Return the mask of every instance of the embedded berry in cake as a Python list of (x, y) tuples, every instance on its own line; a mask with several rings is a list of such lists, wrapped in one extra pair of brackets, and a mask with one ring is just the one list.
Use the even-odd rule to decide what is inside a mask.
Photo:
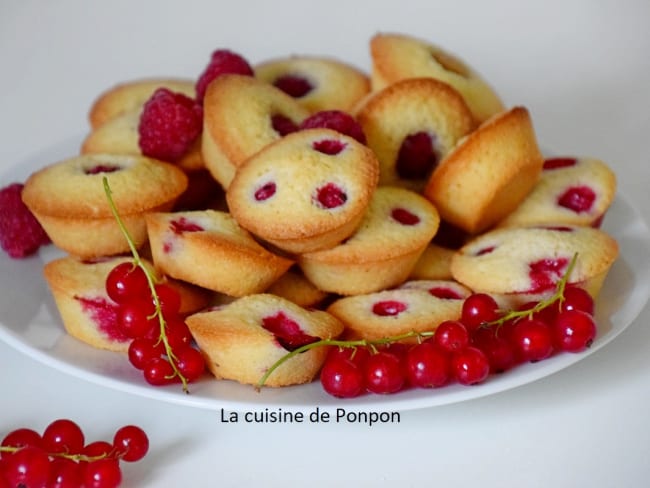
[(139, 146), (143, 155), (169, 162), (176, 162), (187, 153), (202, 131), (203, 119), (202, 107), (192, 99), (181, 93), (175, 93), (165, 88), (159, 88), (144, 105), (138, 126), (139, 140)]
[(324, 291), (345, 295), (351, 295), (373, 292), (401, 284), (406, 279), (436, 232), (439, 224), (439, 217), (435, 207), (419, 194), (403, 188), (383, 186), (377, 188), (372, 196), (368, 210), (355, 232), (340, 244), (330, 249), (305, 253), (298, 256), (298, 263), (308, 279)]
[(377, 181), (377, 161), (372, 151), (354, 139), (329, 129), (305, 129), (289, 135), (265, 147), (249, 159), (239, 168), (225, 195), (231, 212), (240, 225), (255, 235), (279, 248), (291, 253), (301, 253), (330, 248), (347, 238), (355, 230), (365, 213)]
[[(344, 330), (341, 322), (330, 314), (322, 311), (309, 311), (285, 299), (269, 294), (252, 294), (215, 309), (195, 314), (187, 318), (187, 323), (198, 345), (207, 361), (208, 368), (216, 378), (232, 380), (242, 383), (255, 385), (269, 368), (288, 352), (317, 340), (335, 338)], [(327, 354), (327, 348), (317, 347), (290, 358), (273, 372), (264, 384), (268, 386), (283, 386), (308, 382), (314, 378), (320, 369)]]
[(294, 99), (312, 113), (331, 110), (344, 111), (351, 111), (356, 103), (370, 91), (370, 83), (367, 75), (355, 67), (334, 59), (309, 56), (293, 56), (268, 61), (255, 65), (255, 77), (276, 87)]
[(319, 128), (326, 128), (338, 131), (355, 139), (362, 144), (366, 144), (366, 138), (360, 125), (353, 116), (348, 113), (338, 110), (318, 111), (302, 121), (299, 127), (300, 129)]
[(50, 239), (38, 221), (23, 202), (21, 196), (24, 185), (20, 183), (14, 183), (0, 189), (0, 247), (12, 258), (24, 258), (34, 254), (42, 246), (50, 243)]
[(517, 208), (497, 225), (504, 227), (539, 224), (561, 224), (599, 226), (613, 201), (617, 186), (615, 173), (603, 162), (593, 158), (581, 158), (563, 157), (546, 159), (540, 179), (527, 197)]
[(488, 293), (498, 299), (501, 305), (510, 309), (516, 309), (522, 304), (545, 297), (554, 291), (557, 283), (566, 273), (573, 258), (577, 254), (575, 265), (567, 281), (586, 289), (592, 296), (596, 296), (610, 268), (618, 256), (618, 245), (614, 238), (602, 231), (591, 227), (540, 225), (534, 226), (496, 229), (477, 237), (458, 250), (452, 259), (451, 268), (454, 279), (476, 292)]

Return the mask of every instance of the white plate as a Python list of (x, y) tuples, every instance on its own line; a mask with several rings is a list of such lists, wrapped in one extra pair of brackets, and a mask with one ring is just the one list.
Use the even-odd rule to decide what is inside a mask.
[[(622, 254), (608, 275), (597, 304), (598, 338), (587, 352), (579, 354), (560, 354), (542, 362), (520, 366), (504, 374), (491, 377), (483, 384), (471, 387), (452, 385), (436, 390), (409, 390), (389, 396), (367, 395), (348, 400), (340, 400), (325, 394), (319, 383), (276, 389), (268, 388), (258, 393), (251, 387), (228, 381), (216, 381), (208, 377), (190, 386), (190, 394), (184, 394), (178, 385), (166, 387), (152, 387), (145, 383), (139, 371), (131, 367), (124, 355), (97, 350), (76, 340), (65, 333), (56, 308), (42, 275), (43, 264), (59, 254), (52, 246), (45, 247), (37, 256), (24, 260), (13, 260), (0, 252), (0, 338), (17, 349), (49, 366), (78, 377), (112, 388), (164, 401), (202, 408), (234, 411), (270, 409), (276, 410), (331, 409), (341, 407), (347, 410), (378, 411), (417, 409), (453, 403), (482, 397), (527, 384), (566, 368), (592, 354), (610, 342), (632, 323), (643, 308), (650, 295), (650, 233), (640, 214), (623, 196), (618, 196), (608, 213), (603, 228), (618, 240)], [(14, 181), (23, 181), (30, 172), (44, 165), (75, 154), (79, 143), (78, 137), (46, 150), (0, 176), (0, 188)]]

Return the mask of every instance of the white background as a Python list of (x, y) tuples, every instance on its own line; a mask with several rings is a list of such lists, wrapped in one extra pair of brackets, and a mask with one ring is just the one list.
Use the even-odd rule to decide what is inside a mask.
[[(235, 49), (253, 63), (290, 54), (329, 55), (369, 70), (368, 39), (378, 31), (404, 32), (425, 38), (455, 53), (477, 69), (497, 90), (508, 105), (522, 104), (530, 109), (541, 145), (551, 152), (599, 157), (612, 166), (618, 175), (620, 191), (650, 220), (650, 3), (645, 0), (443, 1), (439, 0), (358, 2), (331, 0), (317, 4), (307, 1), (168, 2), (115, 0), (109, 2), (0, 0), (0, 183), (7, 184), (2, 174), (47, 148), (87, 132), (87, 110), (97, 94), (118, 81), (151, 76), (198, 76), (215, 48)], [(399, 424), (371, 426), (346, 424), (254, 425), (221, 423), (217, 412), (173, 405), (107, 389), (48, 368), (0, 342), (0, 435), (23, 425), (40, 430), (54, 418), (65, 417), (78, 421), (91, 439), (107, 438), (119, 426), (135, 422), (150, 434), (152, 452), (141, 462), (124, 467), (125, 486), (142, 487), (207, 486), (340, 486), (541, 487), (643, 487), (649, 485), (650, 429), (649, 307), (617, 340), (573, 367), (529, 385), (486, 398), (453, 405), (403, 413)]]

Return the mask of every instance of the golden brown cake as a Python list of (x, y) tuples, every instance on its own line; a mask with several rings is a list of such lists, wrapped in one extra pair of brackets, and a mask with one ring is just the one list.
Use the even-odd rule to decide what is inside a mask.
[(274, 59), (258, 64), (254, 69), (256, 77), (279, 88), (297, 100), (303, 106), (312, 113), (324, 110), (334, 110), (351, 111), (357, 102), (370, 92), (370, 82), (368, 76), (357, 68), (332, 58), (309, 56), (291, 56), (286, 58)]
[(448, 85), (432, 78), (413, 78), (395, 82), (371, 96), (359, 107), (356, 116), (367, 138), (367, 144), (376, 152), (380, 165), (380, 185), (402, 186), (420, 191), (433, 170), (441, 159), (457, 144), (458, 140), (473, 130), (475, 126), (472, 114), (461, 96)]
[(249, 76), (228, 74), (220, 76), (208, 86), (204, 100), (204, 127), (202, 137), (202, 155), (206, 166), (214, 177), (224, 188), (228, 187), (238, 167), (248, 158), (267, 145), (294, 129), (309, 115), (309, 111), (287, 94), (267, 83)]
[(352, 138), (330, 129), (306, 129), (286, 136), (258, 152), (239, 168), (226, 193), (226, 198), (231, 212), (240, 225), (259, 237), (290, 253), (301, 253), (330, 248), (351, 235), (360, 223), (368, 206), (378, 178), (378, 163), (372, 151)]
[[(204, 355), (209, 369), (216, 378), (232, 380), (242, 383), (255, 385), (273, 364), (289, 352), (300, 346), (320, 339), (335, 338), (343, 331), (343, 325), (331, 315), (322, 311), (308, 311), (283, 298), (268, 294), (257, 294), (240, 298), (226, 305), (188, 317), (187, 323), (200, 349)], [(274, 387), (306, 383), (314, 379), (325, 359), (327, 347), (315, 347), (288, 360), (270, 375), (264, 386)]]
[(94, 154), (75, 157), (50, 165), (32, 174), (26, 182), (22, 194), (23, 201), (39, 221), (55, 245), (70, 254), (87, 258), (120, 254), (129, 251), (129, 246), (111, 211), (102, 178), (107, 178), (115, 205), (136, 246), (141, 247), (147, 239), (144, 215), (148, 212), (169, 210), (187, 187), (187, 178), (184, 172), (173, 165), (140, 156)]
[(463, 300), (452, 298), (440, 298), (421, 288), (397, 288), (372, 293), (345, 297), (337, 300), (328, 307), (327, 311), (342, 321), (345, 326), (344, 338), (352, 340), (357, 339), (373, 340), (405, 334), (411, 332), (421, 332), (434, 331), (440, 323), (446, 320), (457, 320), (461, 314)]
[(425, 249), (416, 263), (408, 277), (414, 280), (446, 280), (452, 278), (450, 267), (452, 257), (456, 250), (447, 248), (431, 242)]
[(91, 128), (95, 129), (109, 120), (124, 112), (129, 112), (142, 106), (157, 89), (163, 87), (175, 92), (180, 92), (192, 98), (195, 97), (194, 80), (157, 78), (126, 81), (116, 85), (101, 93), (93, 103), (88, 116)]
[(424, 195), (435, 204), (443, 220), (471, 234), (476, 234), (489, 228), (513, 211), (526, 197), (537, 183), (541, 173), (544, 159), (539, 149), (529, 112), (523, 107), (516, 107), (497, 115), (485, 122), (460, 142), (440, 163), (429, 179), (424, 190)]
[(211, 210), (200, 211), (165, 213), (152, 213), (146, 216), (147, 229), (154, 263), (163, 273), (174, 278), (231, 296), (238, 297), (263, 291), (283, 274), (293, 264), (291, 260), (275, 255), (264, 248), (227, 213)]
[(612, 170), (602, 161), (592, 158), (550, 158), (545, 161), (540, 180), (527, 197), (517, 208), (497, 225), (506, 227), (548, 223), (599, 226), (616, 193), (616, 177)]
[(556, 284), (566, 272), (573, 257), (577, 254), (576, 262), (568, 282), (585, 288), (596, 297), (608, 272), (618, 256), (618, 245), (614, 238), (599, 229), (581, 226), (557, 225), (541, 225), (539, 226), (504, 228), (493, 230), (474, 239), (460, 249), (452, 258), (451, 269), (454, 279), (473, 290), (491, 294), (503, 305), (509, 309), (514, 309), (526, 302), (542, 298), (555, 291)]
[(266, 292), (286, 299), (304, 308), (319, 308), (329, 296), (329, 294), (319, 289), (304, 276), (298, 267), (291, 268), (273, 283), (266, 291)]
[(445, 279), (435, 280), (429, 279), (427, 280), (409, 280), (400, 285), (398, 288), (403, 289), (419, 289), (427, 291), (434, 296), (443, 299), (449, 299), (462, 300), (468, 297), (472, 292), (472, 290), (452, 279)]
[(345, 295), (353, 295), (373, 292), (395, 286), (406, 280), (424, 250), (437, 230), (439, 223), (439, 217), (435, 207), (420, 195), (407, 189), (386, 186), (377, 188), (372, 198), (369, 209), (356, 232), (341, 244), (331, 249), (301, 254), (298, 258), (298, 263), (307, 278), (319, 288), (325, 291)]
[[(44, 275), (56, 304), (65, 329), (70, 335), (87, 344), (97, 348), (126, 353), (130, 340), (120, 330), (118, 324), (118, 305), (106, 294), (106, 279), (111, 270), (120, 263), (132, 261), (131, 257), (125, 256), (92, 260), (83, 260), (69, 256), (49, 261), (44, 268)], [(171, 280), (164, 280), (179, 292), (181, 297), (181, 314), (196, 312), (208, 304), (209, 296), (202, 290)], [(145, 260), (144, 263), (154, 270), (152, 264)]]
[(407, 78), (432, 77), (450, 85), (462, 95), (477, 121), (481, 122), (504, 109), (503, 105), (496, 93), (472, 68), (455, 56), (429, 42), (408, 35), (385, 33), (378, 33), (370, 40), (370, 47), (372, 62), (372, 73), (371, 78), (373, 91), (377, 91), (399, 80)]

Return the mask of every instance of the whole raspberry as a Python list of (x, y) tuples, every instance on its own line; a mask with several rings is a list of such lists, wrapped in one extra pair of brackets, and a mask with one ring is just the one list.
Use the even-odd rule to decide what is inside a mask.
[(185, 155), (202, 130), (203, 116), (202, 107), (192, 99), (183, 94), (173, 92), (165, 88), (158, 88), (144, 105), (138, 128), (139, 136), (139, 146), (143, 155), (169, 162), (175, 162)]
[(315, 113), (303, 120), (299, 127), (300, 129), (319, 128), (328, 128), (349, 136), (355, 139), (362, 144), (366, 144), (366, 137), (359, 123), (349, 114), (343, 111), (337, 110), (323, 110)]
[(196, 92), (196, 100), (202, 104), (205, 93), (209, 84), (217, 77), (224, 74), (237, 74), (250, 76), (254, 76), (253, 70), (247, 61), (240, 55), (229, 50), (221, 49), (213, 52), (210, 61), (198, 79), (195, 86)]
[(34, 254), (41, 245), (48, 244), (50, 240), (38, 221), (22, 201), (21, 194), (24, 185), (20, 183), (14, 183), (0, 190), (0, 246), (11, 258), (23, 258)]

